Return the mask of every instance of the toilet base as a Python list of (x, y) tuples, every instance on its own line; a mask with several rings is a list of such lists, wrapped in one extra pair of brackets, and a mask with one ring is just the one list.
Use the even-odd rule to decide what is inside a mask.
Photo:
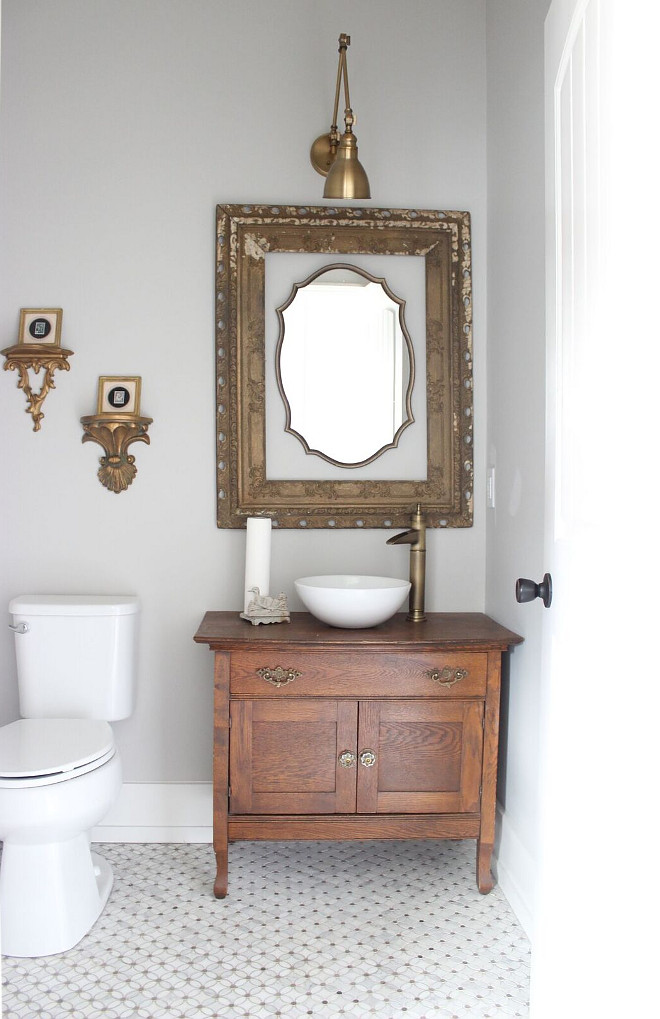
[(4, 955), (20, 957), (40, 957), (64, 952), (73, 947), (87, 934), (103, 910), (111, 890), (113, 877), (110, 865), (96, 853), (91, 852), (87, 832), (68, 841), (46, 844), (4, 843), (0, 873), (0, 949)]

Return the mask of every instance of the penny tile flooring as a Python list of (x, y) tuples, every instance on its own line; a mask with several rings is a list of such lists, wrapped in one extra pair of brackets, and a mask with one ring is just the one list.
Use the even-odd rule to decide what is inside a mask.
[(529, 941), (497, 885), (488, 896), (479, 895), (474, 880), (474, 841), (348, 842), (237, 842), (230, 847), (230, 893), (224, 901), (213, 899), (214, 857), (209, 845), (173, 844), (106, 844), (97, 848), (113, 867), (116, 881), (105, 911), (81, 943), (65, 954), (37, 959), (3, 958), (4, 1016), (8, 1019), (199, 1019), (217, 1017), (260, 1019), (355, 1017), (361, 1019), (474, 1019), (528, 1016)]

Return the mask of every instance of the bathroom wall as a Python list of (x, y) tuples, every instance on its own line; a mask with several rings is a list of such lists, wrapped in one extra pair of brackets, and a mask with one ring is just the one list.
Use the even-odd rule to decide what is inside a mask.
[(498, 792), (500, 803), (498, 874), (502, 887), (528, 930), (537, 862), (541, 624), (544, 609), (540, 601), (520, 606), (514, 600), (514, 583), (519, 575), (540, 579), (545, 573), (543, 540), (545, 467), (545, 346), (543, 24), (550, 0), (500, 0), (487, 6), (488, 234), (488, 419), (487, 468), (495, 468), (495, 506), (487, 509), (486, 611), (526, 638), (510, 657), (508, 673), (504, 672), (502, 746)]
[[(191, 639), (205, 609), (240, 610), (245, 534), (216, 529), (214, 481), (214, 219), (216, 202), (322, 203), (322, 180), (308, 164), (309, 144), (330, 122), (340, 31), (352, 34), (348, 63), (361, 157), (370, 175), (374, 205), (469, 210), (473, 216), (476, 466), (474, 528), (430, 533), (427, 605), (432, 611), (485, 609), (486, 321), (486, 81), (484, 0), (368, 0), (323, 4), (300, 0), (57, 0), (3, 0), (0, 130), (0, 333), (5, 347), (15, 341), (20, 307), (63, 307), (63, 344), (75, 350), (69, 373), (60, 373), (46, 401), (41, 432), (34, 433), (13, 373), (0, 372), (0, 450), (1, 498), (0, 606), (17, 593), (54, 591), (140, 594), (143, 604), (139, 699), (134, 717), (116, 726), (126, 780), (144, 793), (146, 783), (206, 783), (211, 775), (211, 657)], [(80, 416), (94, 412), (99, 375), (142, 375), (142, 413), (152, 417), (151, 444), (133, 446), (139, 475), (127, 493), (112, 495), (96, 479), (100, 447), (81, 443)], [(386, 548), (386, 531), (275, 533), (273, 543), (272, 588), (286, 590), (295, 609), (292, 580), (303, 573), (354, 570), (407, 575), (407, 548)], [(511, 555), (498, 552), (493, 534), (488, 606), (510, 616)], [(0, 721), (16, 718), (18, 710), (9, 630), (0, 628)], [(494, 379), (504, 375), (511, 331), (521, 347), (522, 322), (513, 317), (508, 330), (498, 329)], [(493, 440), (499, 454), (513, 427), (500, 420)], [(504, 514), (507, 548), (521, 522)], [(520, 682), (516, 697), (531, 698), (530, 687)], [(516, 203), (521, 223), (530, 212)], [(508, 571), (496, 582), (498, 563)]]

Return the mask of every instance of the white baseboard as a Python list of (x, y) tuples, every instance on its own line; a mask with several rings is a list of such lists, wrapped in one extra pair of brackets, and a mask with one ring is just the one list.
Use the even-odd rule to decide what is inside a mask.
[(91, 838), (95, 842), (115, 842), (138, 843), (164, 842), (187, 843), (212, 843), (212, 782), (167, 783), (124, 783), (116, 803), (100, 824), (93, 829)]
[(527, 935), (531, 941), (533, 912), (532, 905), (536, 870), (533, 858), (518, 836), (498, 804), (497, 808), (496, 835), (496, 852), (494, 868), (498, 884)]

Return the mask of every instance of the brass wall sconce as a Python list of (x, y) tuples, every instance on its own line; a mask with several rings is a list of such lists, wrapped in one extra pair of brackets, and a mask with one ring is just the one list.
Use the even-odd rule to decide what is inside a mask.
[[(311, 162), (315, 170), (326, 178), (323, 197), (337, 199), (367, 199), (371, 198), (369, 182), (365, 171), (358, 159), (357, 139), (353, 132), (355, 118), (350, 103), (346, 55), (347, 48), (350, 44), (350, 36), (342, 33), (339, 37), (339, 57), (332, 124), (329, 133), (321, 135), (313, 142), (310, 153)], [(344, 113), (345, 129), (344, 134), (340, 136), (337, 125), (340, 89), (343, 81), (344, 92)]]
[[(39, 431), (44, 416), (42, 406), (49, 391), (55, 388), (54, 375), (56, 370), (70, 370), (68, 358), (73, 355), (73, 351), (60, 346), (62, 309), (21, 309), (18, 343), (0, 351), (6, 357), (4, 370), (17, 370), (19, 375), (17, 386), (24, 392), (28, 402), (25, 412), (31, 414), (33, 421), (33, 431)], [(35, 379), (43, 369), (44, 374), (39, 391), (34, 390), (29, 375), (30, 368), (35, 374)]]
[(141, 381), (140, 377), (101, 377), (99, 381), (97, 414), (80, 418), (84, 433), (82, 442), (92, 441), (98, 443), (105, 451), (105, 456), (101, 457), (97, 476), (102, 485), (116, 494), (126, 490), (133, 481), (137, 473), (134, 456), (128, 453), (128, 447), (135, 441), (150, 443), (148, 428), (153, 419), (139, 415), (139, 408)]

